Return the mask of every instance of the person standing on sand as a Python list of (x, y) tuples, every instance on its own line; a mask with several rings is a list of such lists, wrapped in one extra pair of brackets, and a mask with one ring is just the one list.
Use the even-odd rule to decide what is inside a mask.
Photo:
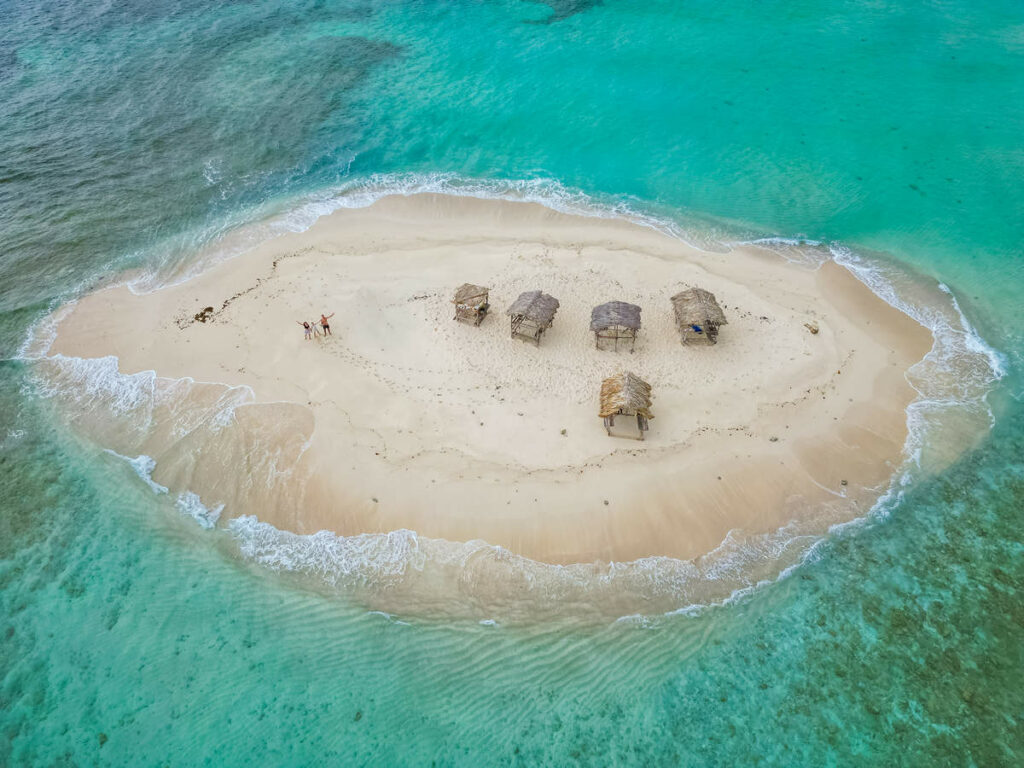
[(321, 336), (321, 332), (319, 328), (316, 319), (310, 323), (314, 336), (317, 337)]
[(323, 330), (324, 335), (331, 335), (330, 327), (329, 323), (329, 319), (333, 317), (335, 313), (331, 313), (330, 315), (321, 314), (320, 323)]
[(305, 340), (310, 340), (313, 328), (309, 322), (305, 321), (295, 321), (299, 324), (304, 328), (304, 336)]

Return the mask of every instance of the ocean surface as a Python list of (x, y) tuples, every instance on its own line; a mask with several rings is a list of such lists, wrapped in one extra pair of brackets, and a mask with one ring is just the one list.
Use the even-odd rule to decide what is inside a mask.
[[(0, 1), (0, 765), (830, 765), (1015, 766), (1024, 763), (1024, 178), (1024, 5), (1013, 1), (676, 3), (638, 0), (199, 1)], [(45, 374), (46, 319), (57, 307), (105, 281), (127, 280), (144, 292), (341, 206), (366, 205), (384, 194), (416, 191), (524, 199), (590, 215), (625, 215), (727, 256), (731, 244), (756, 240), (790, 258), (834, 258), (934, 331), (935, 348), (913, 377), (922, 395), (908, 412), (907, 461), (868, 518), (834, 530), (763, 579), (754, 560), (779, 558), (778, 542), (748, 552), (723, 599), (693, 602), (685, 574), (657, 562), (641, 572), (645, 580), (678, 579), (678, 610), (584, 622), (574, 610), (513, 622), (472, 609), (394, 615), (370, 610), (351, 585), (373, 590), (376, 578), (420, 567), (425, 544), (409, 531), (382, 541), (295, 540), (250, 520), (225, 528), (197, 499), (161, 492), (144, 457), (119, 457), (75, 430)], [(81, 390), (107, 407), (135, 407), (109, 369)]]

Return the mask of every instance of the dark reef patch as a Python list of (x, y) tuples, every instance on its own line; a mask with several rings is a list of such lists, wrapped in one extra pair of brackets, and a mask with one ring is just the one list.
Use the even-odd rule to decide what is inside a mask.
[(537, 24), (549, 24), (564, 20), (603, 4), (603, 0), (524, 0), (528, 2), (545, 5), (551, 8), (552, 12), (550, 16), (539, 20), (527, 20), (526, 23)]

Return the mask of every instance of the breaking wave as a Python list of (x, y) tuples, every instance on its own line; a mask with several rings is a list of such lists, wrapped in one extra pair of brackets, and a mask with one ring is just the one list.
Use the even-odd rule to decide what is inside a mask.
[(107, 452), (126, 462), (140, 479), (156, 494), (166, 494), (170, 491), (167, 487), (155, 482), (152, 478), (152, 473), (156, 465), (156, 461), (151, 457), (144, 454), (138, 456), (134, 458), (126, 456), (106, 448)]
[(219, 504), (211, 508), (203, 504), (198, 494), (190, 491), (184, 491), (177, 496), (176, 505), (181, 513), (195, 520), (202, 528), (213, 529), (220, 517), (225, 505)]
[(614, 620), (644, 606), (645, 613), (670, 614), (681, 612), (680, 604), (693, 608), (738, 600), (777, 577), (780, 563), (785, 571), (802, 562), (821, 536), (802, 532), (796, 523), (774, 532), (752, 536), (733, 531), (714, 551), (688, 562), (668, 557), (649, 557), (627, 562), (585, 563), (562, 565), (539, 562), (482, 541), (456, 542), (425, 537), (404, 529), (387, 533), (341, 536), (325, 530), (306, 536), (282, 530), (248, 515), (231, 520), (226, 527), (242, 555), (258, 565), (363, 599), (376, 610), (396, 614), (423, 613), (427, 606), (449, 616), (505, 622), (574, 617)]

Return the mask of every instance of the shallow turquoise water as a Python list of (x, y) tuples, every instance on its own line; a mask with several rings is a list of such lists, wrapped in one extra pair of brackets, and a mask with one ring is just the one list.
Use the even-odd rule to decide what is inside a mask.
[(1024, 422), (1021, 379), (1024, 206), (1024, 13), (1018, 3), (763, 3), (755, 5), (557, 2), (353, 3), (45, 3), (0, 7), (0, 354), (11, 359), (50, 303), (123, 268), (165, 271), (237, 224), (274, 213), (290, 226), (354, 190), (447, 185), (542, 196), (552, 203), (621, 206), (676, 222), (700, 243), (776, 235), (824, 239), (888, 257), (947, 284), (984, 339), (1002, 353), (1006, 373), (988, 398), (996, 418), (990, 435), (941, 476), (917, 482), (874, 524), (840, 533), (792, 576), (729, 605), (642, 625), (578, 626), (570, 621), (512, 628), (373, 615), (335, 594), (244, 561), (229, 537), (203, 531), (101, 449), (56, 429), (49, 402), (33, 395), (31, 360), (0, 362), (0, 725), (0, 764), (548, 764), (1017, 765), (1024, 750), (1024, 611), (1021, 607)]

